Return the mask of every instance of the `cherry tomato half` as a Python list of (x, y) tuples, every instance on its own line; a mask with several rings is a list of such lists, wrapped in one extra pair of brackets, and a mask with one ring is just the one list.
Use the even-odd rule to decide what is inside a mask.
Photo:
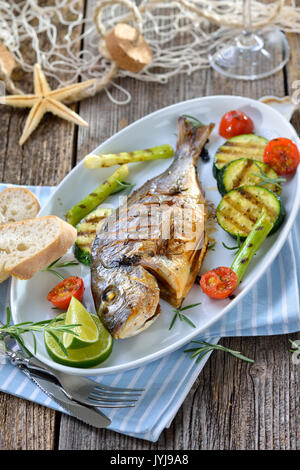
[(249, 134), (254, 132), (254, 124), (251, 118), (244, 113), (236, 110), (233, 110), (228, 112), (222, 117), (219, 128), (219, 134), (226, 139), (239, 135), (244, 134)]
[(82, 301), (84, 290), (84, 284), (82, 279), (76, 276), (72, 276), (65, 279), (59, 283), (48, 293), (47, 298), (54, 306), (60, 309), (67, 309), (73, 296), (80, 301)]
[(204, 293), (210, 297), (216, 299), (222, 299), (226, 298), (231, 295), (237, 286), (238, 280), (236, 273), (230, 268), (226, 267), (218, 267), (202, 275), (200, 281), (200, 285)]
[(279, 175), (284, 175), (293, 174), (296, 170), (299, 164), (300, 160), (300, 154), (298, 149), (294, 142), (289, 139), (285, 138), (275, 138), (268, 143), (265, 149), (263, 160), (267, 164)]

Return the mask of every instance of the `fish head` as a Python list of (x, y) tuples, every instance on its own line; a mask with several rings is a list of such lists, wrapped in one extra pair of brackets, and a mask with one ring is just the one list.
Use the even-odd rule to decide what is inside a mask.
[(155, 320), (159, 316), (160, 310), (159, 302), (160, 294), (157, 282), (154, 276), (141, 266), (136, 265), (124, 268), (112, 269), (105, 269), (101, 266), (97, 268), (96, 272), (92, 273), (92, 288), (94, 299), (98, 314), (102, 321), (113, 337), (117, 339), (133, 336), (148, 328)]

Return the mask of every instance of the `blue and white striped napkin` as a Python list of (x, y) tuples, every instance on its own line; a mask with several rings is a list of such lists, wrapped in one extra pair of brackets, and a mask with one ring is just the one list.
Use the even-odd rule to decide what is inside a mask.
[[(287, 240), (287, 241), (276, 259), (250, 293), (241, 300), (238, 305), (219, 321), (210, 327), (202, 337), (211, 342), (217, 342), (220, 337), (268, 335), (283, 334), (300, 331), (300, 323), (298, 285), (298, 275), (300, 278), (300, 213)], [(186, 346), (165, 357), (142, 367), (122, 373), (101, 377), (101, 382), (113, 386), (146, 388), (146, 392), (135, 408), (123, 409), (103, 410), (112, 421), (109, 429), (131, 436), (156, 442), (164, 428), (169, 426), (205, 363), (208, 357), (198, 363), (190, 359), (188, 355), (183, 353)], [(10, 364), (0, 364), (0, 390), (64, 412), (59, 406), (48, 397), (21, 372)], [(0, 285), (0, 312), (4, 312), (9, 299), (9, 280)], [(52, 187), (28, 187), (37, 195), (42, 206), (51, 193)], [(9, 185), (0, 185), (0, 191)]]

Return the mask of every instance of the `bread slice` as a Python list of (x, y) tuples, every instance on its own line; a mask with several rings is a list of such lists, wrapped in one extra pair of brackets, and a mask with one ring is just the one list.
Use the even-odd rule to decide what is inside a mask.
[(45, 268), (54, 261), (64, 255), (75, 242), (77, 234), (76, 229), (66, 222), (55, 216), (51, 215), (2, 225), (0, 225), (0, 283), (11, 275), (21, 279), (29, 279), (38, 271)]
[(40, 208), (39, 203), (37, 199), (31, 191), (25, 188), (17, 187), (11, 187), (3, 190), (0, 194), (0, 225), (5, 224), (11, 222), (19, 221), (36, 217), (38, 213)]

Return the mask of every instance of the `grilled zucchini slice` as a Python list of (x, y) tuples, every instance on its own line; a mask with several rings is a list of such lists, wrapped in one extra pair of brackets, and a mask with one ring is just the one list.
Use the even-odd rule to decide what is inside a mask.
[(93, 211), (81, 222), (76, 226), (77, 232), (77, 238), (74, 247), (74, 254), (77, 259), (83, 264), (89, 266), (91, 262), (90, 254), (91, 250), (91, 246), (96, 236), (97, 231), (104, 221), (107, 216), (111, 214), (112, 209), (98, 208)]
[(263, 211), (264, 211), (274, 225), (270, 233), (271, 234), (278, 230), (284, 219), (284, 210), (280, 199), (271, 191), (265, 187), (250, 185), (231, 190), (223, 197), (218, 206), (216, 212), (217, 221), (222, 228), (236, 239), (238, 236), (242, 239), (246, 238)]
[(263, 184), (263, 179), (259, 176), (260, 174), (259, 166), (267, 176), (272, 179), (277, 179), (278, 177), (277, 173), (268, 165), (262, 162), (256, 160), (240, 158), (240, 159), (232, 161), (221, 169), (217, 177), (217, 183), (219, 191), (223, 196), (226, 193), (241, 186), (250, 185), (257, 185), (265, 187), (280, 196), (282, 187), (278, 184), (267, 183)]
[(216, 179), (217, 178), (218, 172), (226, 165), (232, 161), (238, 159), (242, 158), (246, 158), (254, 160), (263, 161), (263, 157), (265, 148), (268, 140), (263, 137), (252, 134), (243, 134), (231, 138), (225, 142), (222, 146), (220, 146), (216, 154), (213, 169), (213, 173)]

